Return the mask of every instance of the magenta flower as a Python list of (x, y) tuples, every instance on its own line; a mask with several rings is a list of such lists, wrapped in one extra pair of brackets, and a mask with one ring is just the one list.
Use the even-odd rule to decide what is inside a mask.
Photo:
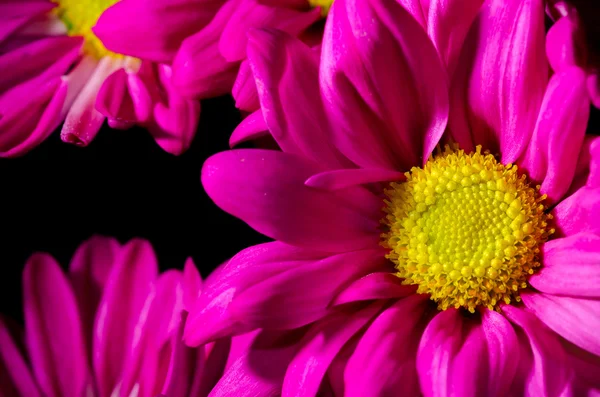
[[(184, 95), (201, 99), (233, 92), (238, 108), (253, 112), (259, 107), (255, 84), (246, 59), (247, 32), (253, 28), (277, 28), (299, 37), (311, 45), (320, 45), (322, 30), (322, 19), (327, 13), (333, 0), (234, 0), (228, 1), (178, 0), (171, 13), (165, 15), (161, 3), (169, 4), (174, 2), (165, 0), (155, 1), (150, 8), (145, 0), (122, 0), (101, 18), (95, 30), (106, 45), (114, 51), (138, 57), (151, 57), (162, 54), (169, 59), (184, 37), (179, 13), (188, 13), (190, 17), (208, 8), (223, 4), (209, 24), (198, 23), (187, 30), (187, 36), (173, 61), (173, 82), (178, 91)], [(131, 36), (131, 32), (136, 32), (136, 40), (123, 40), (123, 35)], [(140, 15), (130, 18), (138, 10), (144, 10)], [(149, 42), (147, 36), (153, 38)]]
[[(249, 35), (248, 58), (257, 82), (264, 122), (283, 151), (242, 149), (219, 153), (205, 162), (201, 180), (208, 194), (220, 207), (276, 241), (243, 250), (211, 277), (187, 320), (184, 337), (191, 346), (258, 328), (295, 332), (302, 335), (277, 366), (287, 366), (279, 384), (283, 396), (311, 396), (327, 391), (348, 396), (415, 395), (522, 395), (537, 396), (582, 395), (600, 391), (600, 341), (597, 330), (600, 325), (600, 138), (584, 136), (590, 110), (585, 73), (576, 64), (551, 74), (545, 52), (544, 7), (541, 0), (486, 0), (456, 46), (444, 46), (400, 4), (383, 0), (336, 0), (328, 18), (320, 56), (292, 36), (273, 30), (256, 30)], [(431, 1), (428, 26), (445, 26), (449, 38), (454, 31), (443, 20), (461, 2)], [(226, 371), (221, 382), (260, 371), (250, 365), (243, 369)], [(243, 122), (235, 136), (248, 136), (254, 125)]]
[[(126, 128), (136, 124), (147, 128), (161, 147), (170, 153), (180, 154), (188, 148), (196, 131), (200, 110), (199, 103), (182, 97), (174, 90), (171, 80), (172, 69), (165, 64), (169, 59), (162, 57), (132, 57), (109, 51), (91, 29), (96, 22), (117, 0), (90, 1), (68, 0), (7, 0), (0, 5), (0, 67), (2, 72), (0, 86), (0, 157), (10, 157), (22, 155), (40, 143), (64, 121), (61, 133), (61, 140), (85, 147), (95, 136), (106, 119), (112, 128)], [(189, 28), (191, 18), (195, 27), (209, 21), (217, 10), (214, 8), (190, 14), (175, 24), (181, 29)], [(130, 31), (119, 36), (120, 41), (138, 40), (137, 32)], [(148, 6), (123, 17), (130, 20), (139, 18), (146, 10), (154, 7)], [(151, 35), (136, 44), (141, 47), (153, 40)], [(162, 5), (161, 11), (168, 12), (171, 7)], [(155, 23), (145, 29), (158, 30)]]
[[(225, 339), (206, 346), (191, 348), (184, 346), (181, 338), (188, 307), (198, 295), (201, 287), (201, 279), (191, 259), (186, 262), (184, 271), (171, 270), (159, 275), (155, 256), (149, 242), (134, 239), (122, 247), (115, 239), (94, 237), (81, 245), (75, 254), (66, 276), (52, 257), (46, 254), (34, 254), (27, 263), (23, 275), (25, 331), (23, 352), (19, 332), (11, 332), (6, 322), (0, 320), (0, 394), (7, 396), (147, 396), (154, 397), (161, 393), (169, 397), (206, 396), (221, 375), (230, 353), (230, 339)], [(231, 348), (232, 360), (240, 354), (239, 346), (248, 343), (242, 340)]]

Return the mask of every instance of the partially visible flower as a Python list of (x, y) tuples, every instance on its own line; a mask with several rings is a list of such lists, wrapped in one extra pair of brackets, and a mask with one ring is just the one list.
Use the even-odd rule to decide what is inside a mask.
[[(182, 97), (174, 91), (171, 80), (171, 68), (164, 63), (169, 60), (144, 57), (135, 58), (109, 51), (91, 30), (97, 21), (117, 0), (6, 0), (0, 6), (0, 157), (10, 157), (22, 155), (40, 143), (64, 121), (61, 133), (61, 140), (85, 147), (95, 136), (106, 119), (112, 128), (127, 128), (137, 124), (147, 128), (161, 147), (170, 153), (180, 154), (189, 147), (197, 127), (200, 111), (199, 103)], [(187, 15), (189, 19), (194, 18), (194, 27), (209, 21), (216, 10), (214, 6), (212, 10)], [(142, 10), (123, 17), (136, 20)], [(187, 24), (183, 19), (176, 24), (180, 29)], [(137, 43), (142, 48), (145, 41)], [(126, 34), (119, 38), (125, 40)], [(156, 29), (156, 23), (150, 27)]]
[(550, 0), (548, 6), (548, 12), (555, 21), (547, 33), (546, 49), (548, 58), (553, 71), (558, 73), (572, 66), (580, 67), (587, 72), (587, 88), (591, 103), (597, 108), (600, 108), (600, 50), (593, 47), (598, 45), (598, 27), (600, 7), (597, 2), (593, 2), (573, 0)]
[[(544, 7), (543, 0), (485, 0), (464, 37), (453, 73), (419, 20), (393, 0), (335, 0), (325, 28), (321, 56), (292, 36), (272, 29), (254, 31), (249, 35), (248, 57), (257, 82), (264, 123), (282, 150), (232, 149), (209, 158), (202, 169), (202, 185), (216, 204), (276, 241), (249, 248), (239, 253), (213, 275), (189, 315), (184, 338), (191, 345), (256, 329), (302, 332), (295, 353), (289, 355), (281, 391), (282, 396), (315, 396), (327, 385), (339, 396), (421, 395), (430, 396), (541, 396), (590, 395), (600, 390), (600, 339), (596, 333), (600, 323), (600, 227), (600, 138), (585, 135), (590, 109), (584, 70), (574, 65), (551, 75), (545, 52)], [(261, 119), (248, 118), (247, 132)], [(434, 0), (439, 5), (463, 1)]]
[[(259, 108), (255, 83), (250, 73), (246, 58), (247, 33), (253, 28), (277, 28), (299, 37), (311, 45), (318, 46), (322, 37), (323, 20), (334, 0), (231, 0), (224, 3), (210, 24), (198, 23), (181, 45), (173, 64), (173, 82), (178, 91), (184, 95), (200, 99), (233, 92), (237, 107), (243, 110), (253, 111)], [(180, 30), (180, 21), (162, 12), (161, 3), (173, 3), (167, 0), (154, 1), (151, 7), (146, 0), (123, 0), (111, 9), (100, 21), (95, 31), (108, 48), (118, 52), (138, 57), (163, 54), (167, 43), (172, 44), (168, 48), (170, 55), (179, 42), (171, 39), (175, 31)], [(188, 12), (192, 15), (218, 3), (213, 0), (177, 0), (177, 8)], [(134, 18), (128, 18), (135, 10), (145, 10)], [(145, 40), (149, 34), (154, 40)], [(132, 36), (131, 31), (140, 32)]]
[[(208, 394), (220, 377), (230, 355), (231, 339), (219, 340), (212, 344), (190, 349), (182, 344), (183, 325), (190, 305), (200, 293), (201, 278), (190, 258), (183, 271), (171, 270), (159, 275), (156, 258), (149, 242), (133, 239), (122, 247), (114, 238), (92, 237), (77, 249), (66, 276), (55, 260), (47, 254), (34, 254), (27, 262), (23, 274), (25, 331), (23, 351), (21, 335), (0, 318), (0, 394), (6, 396), (47, 397), (88, 396), (155, 396), (161, 393), (169, 397), (203, 396)], [(231, 349), (234, 360), (240, 353), (235, 342)], [(248, 345), (241, 337), (239, 344)]]

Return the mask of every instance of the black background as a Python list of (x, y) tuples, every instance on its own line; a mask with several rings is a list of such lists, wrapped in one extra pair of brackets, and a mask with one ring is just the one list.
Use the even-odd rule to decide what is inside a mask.
[(177, 157), (162, 151), (147, 132), (141, 129), (123, 131), (111, 130), (106, 125), (88, 147), (82, 148), (61, 142), (58, 131), (49, 137), (44, 143), (23, 157), (12, 159), (0, 159), (0, 202), (3, 210), (0, 219), (0, 313), (22, 321), (21, 273), (27, 258), (35, 251), (49, 252), (66, 268), (78, 244), (95, 234), (114, 236), (122, 243), (134, 237), (141, 237), (149, 240), (155, 248), (161, 269), (182, 268), (186, 258), (192, 256), (204, 278), (214, 268), (243, 248), (267, 240), (242, 222), (222, 212), (205, 194), (200, 183), (201, 164), (212, 154), (227, 149), (229, 136), (241, 118), (230, 97), (202, 101), (201, 123), (192, 146), (184, 155)]

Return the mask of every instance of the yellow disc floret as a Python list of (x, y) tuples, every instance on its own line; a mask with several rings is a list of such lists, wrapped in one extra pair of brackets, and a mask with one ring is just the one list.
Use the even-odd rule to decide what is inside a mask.
[(83, 49), (85, 53), (98, 59), (104, 56), (120, 56), (107, 50), (102, 43), (91, 30), (95, 25), (100, 16), (106, 9), (115, 4), (119, 0), (51, 0), (59, 5), (53, 10), (67, 27), (68, 34), (71, 36), (82, 36), (84, 39)]
[(320, 7), (321, 9), (321, 13), (323, 16), (327, 16), (332, 5), (333, 1), (334, 0), (308, 0), (308, 3), (313, 7)]
[(552, 216), (547, 214), (543, 202), (547, 196), (539, 194), (539, 186), (530, 186), (525, 175), (519, 175), (516, 165), (499, 163), (492, 154), (482, 152), (478, 146), (475, 153), (467, 154), (455, 147), (447, 146), (430, 159), (423, 168), (414, 167), (407, 173), (405, 182), (392, 182), (386, 192), (384, 223), (388, 229), (383, 235), (383, 245), (390, 250), (388, 257), (395, 265), (398, 277), (404, 278), (404, 284), (418, 284), (418, 293), (428, 293), (441, 310), (463, 307), (473, 313), (478, 306), (496, 310), (501, 302), (520, 301), (519, 290), (527, 286), (527, 279), (540, 264), (539, 247), (554, 231), (547, 225)]

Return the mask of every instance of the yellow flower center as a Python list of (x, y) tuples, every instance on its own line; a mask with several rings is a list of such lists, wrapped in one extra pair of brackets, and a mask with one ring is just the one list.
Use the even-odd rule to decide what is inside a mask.
[(539, 186), (530, 186), (525, 175), (519, 175), (516, 165), (499, 163), (489, 152), (481, 153), (481, 146), (472, 154), (447, 146), (430, 159), (423, 168), (414, 167), (406, 173), (407, 181), (399, 183), (393, 182), (386, 191), (386, 215), (383, 221), (388, 230), (382, 234), (384, 246), (391, 249), (387, 257), (396, 265), (397, 276), (404, 279), (403, 283), (418, 285), (418, 293), (428, 293), (441, 310), (464, 307), (471, 312), (481, 306), (496, 310), (501, 302), (520, 301), (519, 290), (527, 286), (527, 279), (540, 265), (539, 246), (555, 231), (547, 226), (552, 216), (546, 213), (543, 202), (547, 196), (539, 194)]
[(323, 17), (326, 17), (332, 5), (333, 1), (334, 0), (308, 0), (308, 4), (309, 3), (311, 7), (321, 7), (321, 13)]
[(105, 56), (112, 56), (119, 57), (120, 55), (108, 51), (91, 30), (103, 12), (108, 8), (118, 2), (118, 0), (51, 0), (59, 5), (53, 10), (67, 27), (68, 34), (71, 36), (82, 36), (84, 39), (83, 51), (87, 54), (99, 59)]

